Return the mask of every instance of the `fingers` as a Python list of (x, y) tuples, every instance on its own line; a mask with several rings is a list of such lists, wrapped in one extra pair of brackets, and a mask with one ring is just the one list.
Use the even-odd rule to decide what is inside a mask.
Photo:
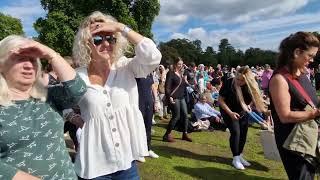
[(90, 25), (90, 30), (92, 35), (97, 34), (101, 32), (110, 33), (110, 32), (112, 33), (117, 31), (117, 23), (115, 22), (96, 22)]
[(95, 50), (95, 46), (91, 40), (88, 41), (88, 46), (93, 50)]
[(234, 116), (236, 120), (239, 120), (240, 119), (240, 115), (238, 113), (234, 113)]
[(103, 27), (103, 22), (96, 22), (90, 25), (90, 30), (91, 32), (95, 30), (99, 29)]

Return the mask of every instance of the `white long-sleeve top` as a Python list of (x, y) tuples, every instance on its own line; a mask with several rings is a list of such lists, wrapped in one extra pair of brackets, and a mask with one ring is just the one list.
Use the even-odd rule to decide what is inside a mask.
[(77, 70), (80, 76), (87, 84), (88, 90), (79, 103), (82, 118), (85, 122), (80, 139), (79, 151), (76, 157), (75, 164), (75, 172), (82, 178), (89, 179), (123, 170), (130, 169), (132, 160), (136, 160), (141, 156), (148, 156), (147, 144), (144, 121), (138, 105), (138, 92), (135, 77), (145, 77), (155, 69), (159, 65), (161, 58), (161, 54), (152, 40), (145, 38), (135, 46), (135, 50), (136, 56), (131, 59), (122, 56), (117, 62), (112, 65), (107, 81), (104, 87), (97, 85), (92, 85), (89, 80), (86, 66)]

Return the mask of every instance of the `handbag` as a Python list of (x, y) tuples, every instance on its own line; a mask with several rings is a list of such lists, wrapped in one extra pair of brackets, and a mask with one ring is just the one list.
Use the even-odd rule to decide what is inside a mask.
[(169, 97), (168, 97), (165, 95), (163, 99), (164, 106), (165, 105), (169, 105), (170, 103), (170, 99), (169, 99), (177, 90), (181, 84), (182, 82), (182, 78), (180, 77), (179, 76), (180, 80), (180, 81), (177, 87), (171, 92)]

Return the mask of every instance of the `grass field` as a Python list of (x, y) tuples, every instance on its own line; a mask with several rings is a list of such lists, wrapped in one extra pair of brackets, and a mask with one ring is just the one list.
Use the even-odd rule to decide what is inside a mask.
[(166, 122), (160, 122), (152, 128), (156, 131), (155, 132), (152, 137), (152, 149), (161, 157), (157, 159), (146, 158), (146, 163), (139, 163), (139, 167), (141, 178), (145, 180), (160, 180), (181, 179), (185, 180), (192, 179), (209, 179), (226, 180), (231, 179), (235, 180), (260, 179), (287, 179), (286, 174), (281, 163), (279, 162), (265, 159), (263, 153), (260, 141), (259, 128), (255, 127), (249, 127), (248, 137), (244, 152), (245, 157), (252, 165), (244, 171), (237, 170), (231, 166), (232, 157), (228, 142), (229, 134), (228, 132), (217, 131), (211, 132), (195, 132), (191, 134), (193, 141), (192, 143), (180, 140), (181, 136), (180, 132), (173, 132), (177, 142), (172, 143), (162, 142), (162, 136), (165, 132)]

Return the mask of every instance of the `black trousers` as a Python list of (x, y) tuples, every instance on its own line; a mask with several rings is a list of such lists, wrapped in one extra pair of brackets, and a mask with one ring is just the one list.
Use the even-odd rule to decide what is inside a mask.
[(244, 117), (238, 120), (232, 120), (230, 116), (228, 114), (224, 113), (222, 113), (222, 118), (223, 116), (224, 121), (230, 132), (230, 136), (229, 140), (230, 146), (233, 156), (238, 156), (242, 153), (246, 142), (248, 127), (248, 121), (246, 117)]
[(167, 133), (170, 133), (174, 128), (177, 122), (182, 118), (181, 120), (183, 121), (183, 132), (187, 132), (188, 128), (188, 117), (187, 106), (184, 98), (182, 99), (175, 99), (174, 102), (175, 102), (174, 104), (170, 104), (169, 106), (172, 112), (172, 117), (168, 125), (167, 129)]
[(283, 148), (281, 144), (281, 146), (277, 145), (281, 159), (289, 179), (290, 180), (314, 180), (315, 172), (315, 168), (309, 163), (305, 160), (299, 155), (292, 152)]
[(151, 138), (152, 120), (154, 108), (154, 105), (152, 101), (149, 102), (144, 102), (140, 103), (139, 101), (139, 108), (141, 112), (144, 119), (145, 128), (146, 132), (147, 140), (148, 150), (152, 149), (151, 148)]

